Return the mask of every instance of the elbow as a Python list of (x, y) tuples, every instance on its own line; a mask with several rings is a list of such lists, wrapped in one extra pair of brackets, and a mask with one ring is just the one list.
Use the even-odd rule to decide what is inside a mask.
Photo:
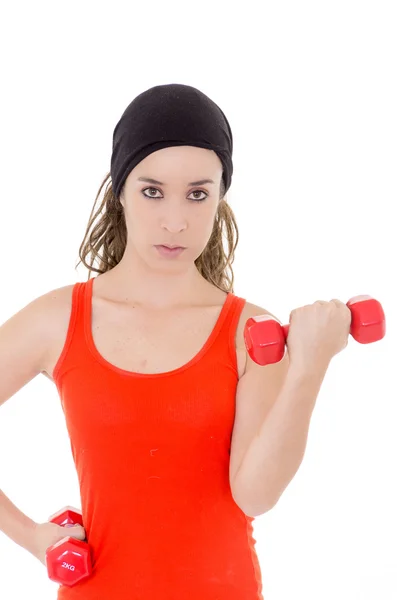
[(255, 506), (239, 500), (234, 496), (233, 497), (234, 501), (236, 504), (245, 515), (249, 517), (254, 518), (258, 517), (268, 512), (274, 508), (278, 500), (273, 502), (265, 501), (255, 503)]
[(271, 503), (273, 504), (268, 504), (257, 507), (253, 509), (252, 507), (246, 508), (241, 508), (245, 515), (249, 517), (254, 518), (258, 517), (272, 510), (276, 504), (277, 503)]
[(231, 485), (231, 491), (232, 497), (235, 503), (246, 516), (253, 518), (260, 516), (271, 510), (278, 502), (279, 498), (274, 500), (267, 497), (265, 499), (263, 496), (259, 499), (255, 498), (254, 503), (252, 498), (249, 498), (245, 488), (241, 489), (241, 487), (236, 490), (236, 485)]

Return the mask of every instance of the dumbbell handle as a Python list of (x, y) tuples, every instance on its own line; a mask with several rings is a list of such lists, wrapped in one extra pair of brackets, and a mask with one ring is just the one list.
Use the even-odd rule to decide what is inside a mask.
[[(379, 325), (379, 320), (383, 310), (379, 302), (371, 297), (372, 296), (357, 296), (350, 299), (346, 305), (351, 310), (352, 317), (350, 329), (350, 333), (355, 340), (363, 344), (371, 343), (379, 340), (379, 333), (376, 335), (372, 335), (371, 325)], [(281, 326), (286, 340), (289, 332), (290, 324), (286, 324)], [(385, 330), (385, 320), (383, 315), (383, 326), (382, 337), (384, 336)], [(360, 312), (360, 322), (358, 319), (357, 308)]]

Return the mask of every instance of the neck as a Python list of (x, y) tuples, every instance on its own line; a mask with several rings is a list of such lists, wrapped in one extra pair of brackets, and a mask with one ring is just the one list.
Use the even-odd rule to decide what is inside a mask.
[(189, 268), (176, 273), (148, 270), (143, 270), (131, 265), (119, 263), (116, 267), (101, 276), (107, 283), (107, 287), (114, 292), (114, 296), (126, 303), (133, 303), (150, 308), (163, 309), (186, 305), (197, 304), (212, 292), (214, 287), (200, 274), (194, 264)]

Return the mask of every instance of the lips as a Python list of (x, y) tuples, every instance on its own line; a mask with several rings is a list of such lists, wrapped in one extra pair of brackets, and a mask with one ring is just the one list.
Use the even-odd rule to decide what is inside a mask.
[(157, 252), (159, 252), (161, 256), (166, 257), (176, 257), (183, 253), (183, 252), (186, 248), (179, 246), (170, 247), (165, 245), (158, 245), (154, 247), (156, 248)]
[(175, 249), (182, 249), (185, 248), (181, 246), (177, 246), (171, 245), (163, 244), (160, 246), (166, 247), (164, 248)]

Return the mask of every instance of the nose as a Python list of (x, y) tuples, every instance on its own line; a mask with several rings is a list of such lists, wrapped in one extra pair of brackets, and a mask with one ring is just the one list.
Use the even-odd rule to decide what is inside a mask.
[(187, 220), (185, 215), (185, 211), (180, 207), (174, 207), (168, 207), (163, 215), (161, 220), (161, 224), (162, 228), (173, 234), (176, 234), (186, 229), (187, 227)]

